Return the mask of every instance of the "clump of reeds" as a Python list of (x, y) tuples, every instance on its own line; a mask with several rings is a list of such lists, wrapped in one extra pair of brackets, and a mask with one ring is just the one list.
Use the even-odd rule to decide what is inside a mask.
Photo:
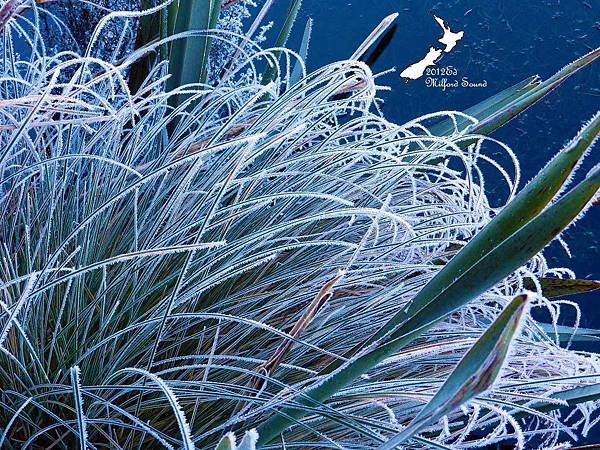
[[(232, 433), (247, 432), (246, 444), (275, 448), (373, 448), (400, 433), (409, 447), (474, 448), (509, 439), (522, 449), (529, 438), (550, 446), (586, 431), (594, 422), (600, 357), (567, 349), (552, 327), (537, 323), (528, 313), (528, 305), (547, 308), (556, 316), (562, 303), (543, 290), (549, 276), (569, 281), (571, 272), (550, 268), (539, 251), (575, 218), (596, 195), (600, 176), (597, 169), (558, 202), (550, 203), (599, 132), (598, 114), (516, 199), (519, 166), (509, 147), (485, 135), (507, 117), (504, 102), (485, 118), (452, 111), (434, 113), (399, 125), (388, 122), (374, 108), (379, 86), (369, 67), (355, 59), (333, 63), (305, 76), (297, 77), (295, 54), (284, 49), (265, 50), (237, 35), (245, 46), (221, 83), (180, 85), (167, 92), (168, 62), (156, 61), (139, 89), (131, 91), (127, 79), (133, 61), (175, 38), (158, 41), (117, 62), (69, 54), (47, 55), (37, 33), (24, 60), (4, 43), (5, 64), (0, 75), (0, 188), (2, 215), (0, 226), (0, 448), (214, 448), (218, 442), (232, 446)], [(506, 209), (491, 207), (485, 192), (490, 169), (507, 184)], [(520, 108), (549, 85), (535, 81), (510, 92)], [(3, 28), (13, 38), (25, 28), (36, 31), (35, 23), (12, 17)], [(428, 421), (418, 413), (433, 397), (438, 405)], [(262, 77), (265, 57), (276, 67), (271, 81)], [(596, 57), (597, 51), (565, 69), (570, 73)], [(464, 377), (474, 366), (487, 368), (474, 378)], [(227, 41), (228, 32), (212, 32), (211, 38)], [(509, 164), (498, 164), (498, 150), (508, 157)], [(567, 416), (563, 411), (567, 405), (579, 405)]]

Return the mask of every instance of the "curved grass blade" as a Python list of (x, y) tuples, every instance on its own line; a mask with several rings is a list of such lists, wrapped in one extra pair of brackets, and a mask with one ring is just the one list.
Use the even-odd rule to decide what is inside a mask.
[[(284, 47), (290, 35), (294, 23), (301, 5), (301, 0), (293, 0), (287, 13), (286, 18), (283, 24), (276, 41), (275, 47)], [(277, 72), (277, 67), (272, 63), (266, 69), (262, 79), (262, 84), (266, 85), (274, 80)], [(276, 51), (272, 53), (276, 59), (280, 59), (281, 51)]]
[[(586, 125), (567, 147), (555, 156), (546, 167), (542, 169), (534, 179), (524, 187), (510, 203), (462, 249), (447, 263), (444, 267), (414, 298), (407, 310), (397, 312), (376, 334), (344, 356), (348, 358), (355, 354), (359, 349), (370, 345), (384, 336), (424, 306), (447, 287), (460, 275), (466, 271), (474, 268), (477, 263), (498, 245), (529, 222), (546, 207), (567, 181), (586, 151), (591, 147), (600, 131), (600, 114), (597, 115)], [(335, 363), (325, 370), (329, 372), (340, 365)]]
[[(308, 18), (305, 27), (301, 44), (299, 51), (299, 55), (305, 63), (307, 59), (309, 45), (312, 32), (312, 18)], [(290, 85), (296, 84), (300, 80), (302, 76), (302, 70), (301, 63), (297, 61), (292, 72), (290, 79)]]
[(517, 333), (527, 304), (528, 295), (524, 294), (513, 299), (499, 316), (490, 326), (465, 355), (435, 395), (423, 408), (406, 428), (379, 447), (379, 450), (390, 450), (410, 438), (428, 425), (435, 422), (491, 387), (499, 374), (509, 352), (511, 342)]
[[(324, 378), (322, 383), (307, 391), (306, 396), (296, 399), (299, 405), (317, 405), (334, 394), (383, 360), (412, 341), (449, 314), (483, 293), (524, 264), (541, 250), (576, 218), (596, 194), (600, 186), (600, 167), (596, 167), (585, 180), (534, 219), (503, 240), (495, 241), (487, 253), (472, 253), (480, 258), (469, 267), (452, 267), (453, 276), (439, 285), (440, 281), (437, 275), (424, 289), (434, 282), (435, 286), (427, 296), (419, 301), (423, 306), (417, 310), (410, 308), (410, 312), (403, 311), (392, 319), (393, 324), (386, 326), (389, 330), (387, 342), (373, 345), (373, 349), (356, 357), (334, 373)], [(282, 414), (271, 417), (259, 427), (260, 444), (264, 445), (305, 414), (302, 409), (291, 407), (283, 408)], [(477, 236), (473, 241), (481, 239)]]
[[(251, 40), (254, 34), (262, 22), (275, 0), (266, 0), (257, 14), (252, 23), (245, 36), (247, 40)], [(226, 78), (231, 70), (234, 63), (242, 53), (245, 47), (246, 41), (242, 40), (233, 55), (225, 65), (221, 73), (221, 79)], [(223, 4), (223, 9), (227, 8), (227, 4)]]
[[(2, 434), (0, 437), (0, 448), (4, 448), (3, 445), (4, 444), (9, 431), (14, 423), (20, 415), (30, 403), (33, 399), (32, 397), (28, 397), (20, 406), (11, 417), (7, 424), (3, 427)], [(7, 444), (11, 444), (8, 442), (7, 440)]]
[(114, 377), (129, 372), (149, 379), (154, 382), (163, 393), (174, 413), (182, 436), (182, 446), (183, 450), (192, 450), (196, 448), (193, 442), (192, 433), (188, 422), (184, 412), (173, 390), (166, 384), (164, 380), (156, 375), (145, 370), (132, 367), (128, 368), (122, 369), (111, 375)]
[[(161, 37), (166, 37), (166, 34), (163, 35), (164, 28), (161, 22), (166, 13), (166, 8), (157, 15), (153, 14), (144, 15), (139, 18), (136, 36), (135, 49), (139, 49), (145, 47), (158, 37), (157, 30), (159, 30)], [(152, 56), (146, 55), (139, 60), (133, 63), (129, 72), (128, 83), (132, 92), (137, 92), (143, 84), (150, 72), (151, 67), (154, 62)], [(153, 2), (149, 0), (140, 0), (140, 11), (145, 12), (154, 6)], [(161, 47), (161, 59), (167, 59), (169, 54)], [(165, 43), (162, 47), (166, 47)]]

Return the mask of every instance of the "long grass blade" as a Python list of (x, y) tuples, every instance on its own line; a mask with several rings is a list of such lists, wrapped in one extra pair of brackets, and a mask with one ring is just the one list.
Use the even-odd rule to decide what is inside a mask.
[[(455, 280), (458, 276), (476, 267), (478, 263), (501, 243), (529, 222), (547, 206), (568, 180), (587, 150), (592, 146), (600, 130), (600, 114), (597, 114), (565, 148), (555, 156), (547, 166), (539, 172), (505, 208), (444, 266), (442, 270), (418, 293), (405, 311), (398, 311), (374, 336), (362, 344), (360, 348), (371, 345), (422, 308)], [(345, 357), (350, 357), (358, 351), (357, 347)], [(336, 365), (327, 369), (332, 370)]]
[(81, 392), (80, 375), (80, 370), (78, 366), (72, 367), (70, 372), (71, 376), (71, 382), (73, 389), (73, 395), (75, 403), (75, 410), (77, 421), (77, 426), (79, 434), (78, 438), (80, 450), (87, 450), (88, 446), (87, 441), (87, 421), (83, 409), (84, 408), (83, 399)]
[[(538, 281), (541, 286), (543, 295), (548, 298), (552, 298), (580, 294), (590, 292), (600, 289), (600, 280), (572, 279), (567, 279), (542, 277)], [(531, 278), (526, 278), (524, 281), (524, 286), (526, 289), (533, 290), (535, 289), (535, 284)]]

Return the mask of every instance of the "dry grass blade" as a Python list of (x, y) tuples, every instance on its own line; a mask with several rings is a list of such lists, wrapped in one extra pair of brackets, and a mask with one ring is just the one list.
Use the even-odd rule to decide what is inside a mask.
[[(332, 294), (331, 291), (340, 280), (344, 277), (345, 273), (341, 272), (324, 284), (315, 297), (306, 309), (304, 313), (294, 325), (292, 329), (289, 333), (290, 337), (295, 338), (299, 338), (304, 330), (308, 327), (318, 313), (324, 306)], [(276, 370), (285, 356), (293, 346), (293, 341), (287, 339), (281, 343), (270, 358), (265, 363), (260, 366), (258, 370), (271, 374)]]

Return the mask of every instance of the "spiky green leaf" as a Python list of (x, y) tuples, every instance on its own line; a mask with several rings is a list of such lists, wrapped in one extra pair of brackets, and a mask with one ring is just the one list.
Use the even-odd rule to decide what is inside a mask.
[[(292, 0), (286, 16), (286, 18), (281, 28), (274, 47), (284, 47), (290, 35), (294, 23), (301, 5), (301, 0)], [(262, 83), (265, 85), (274, 80), (277, 72), (277, 67), (273, 64), (267, 67), (262, 79)], [(275, 51), (273, 54), (274, 58), (278, 59), (282, 51)]]
[[(558, 201), (528, 223), (521, 219), (533, 214), (524, 210), (522, 206), (537, 203), (531, 196), (548, 196), (547, 188), (532, 182), (525, 191), (527, 196), (519, 198), (515, 210), (522, 213), (512, 218), (499, 214), (489, 225), (497, 226), (499, 216), (515, 232), (509, 233), (501, 229), (497, 230), (504, 239), (481, 232), (418, 294), (413, 305), (395, 315), (385, 327), (385, 333), (378, 333), (379, 344), (355, 358), (327, 378), (297, 401), (302, 405), (314, 405), (326, 399), (386, 358), (412, 341), (450, 313), (484, 292), (525, 263), (541, 250), (576, 218), (600, 188), (600, 167), (596, 167), (586, 179)], [(262, 444), (268, 442), (293, 422), (305, 415), (302, 409), (287, 407), (282, 414), (272, 417), (259, 428)], [(462, 256), (469, 264), (457, 264), (452, 262), (466, 250), (468, 257)], [(554, 167), (564, 154), (570, 152), (564, 152), (555, 158), (549, 167)], [(548, 177), (548, 166), (541, 176)]]
[[(600, 131), (600, 114), (597, 114), (580, 132), (570, 144), (553, 158), (549, 164), (539, 172), (537, 176), (485, 227), (445, 265), (443, 269), (417, 294), (407, 310), (398, 312), (370, 339), (360, 347), (371, 345), (418, 311), (467, 271), (475, 268), (479, 261), (514, 233), (524, 226), (543, 210), (567, 181), (586, 151), (592, 144)], [(347, 357), (351, 357), (359, 348), (355, 348)], [(329, 370), (337, 366), (332, 366)]]
[[(298, 54), (302, 58), (303, 62), (307, 60), (308, 51), (312, 30), (312, 18), (309, 18), (306, 23), (301, 44)], [(292, 85), (296, 83), (301, 79), (302, 75), (302, 68), (301, 64), (298, 60), (295, 65), (292, 73), (290, 79), (290, 84)]]
[(413, 436), (425, 427), (452, 412), (462, 405), (490, 388), (499, 374), (508, 354), (511, 342), (517, 333), (527, 302), (527, 295), (523, 294), (513, 299), (499, 316), (490, 326), (465, 355), (438, 391), (406, 428), (379, 447), (379, 450), (390, 450)]
[[(471, 126), (470, 132), (487, 135), (503, 125), (540, 100), (555, 89), (571, 76), (595, 60), (600, 56), (600, 47), (569, 64), (545, 81), (539, 81), (537, 76), (530, 77), (467, 109), (465, 113), (479, 120), (478, 124)], [(438, 135), (448, 135), (454, 130), (454, 121), (447, 119), (431, 127), (431, 131)], [(466, 119), (457, 118), (457, 126), (462, 129), (468, 123)], [(462, 145), (468, 145), (467, 141)]]
[[(579, 294), (589, 292), (600, 289), (600, 281), (596, 280), (570, 279), (548, 278), (540, 278), (539, 282), (541, 286), (543, 295), (548, 298), (558, 297)], [(524, 285), (525, 288), (531, 290), (535, 290), (535, 285), (532, 279), (526, 278)]]
[(497, 112), (492, 109), (486, 112), (485, 116), (480, 118), (480, 122), (472, 127), (471, 131), (483, 134), (488, 134), (506, 123), (551, 92), (555, 89), (571, 76), (595, 60), (600, 56), (600, 47), (585, 55), (569, 64), (548, 79), (540, 83), (532, 89), (525, 91), (523, 95), (508, 103), (503, 105), (500, 103)]
[[(519, 98), (523, 97), (539, 86), (541, 82), (537, 76), (530, 76), (524, 80), (488, 98), (464, 111), (464, 113), (481, 121), (501, 110)], [(442, 136), (451, 134), (455, 128), (454, 121), (448, 118), (432, 126), (431, 131), (433, 134)], [(456, 117), (456, 125), (459, 129), (463, 129), (471, 123), (468, 119), (460, 117)]]

